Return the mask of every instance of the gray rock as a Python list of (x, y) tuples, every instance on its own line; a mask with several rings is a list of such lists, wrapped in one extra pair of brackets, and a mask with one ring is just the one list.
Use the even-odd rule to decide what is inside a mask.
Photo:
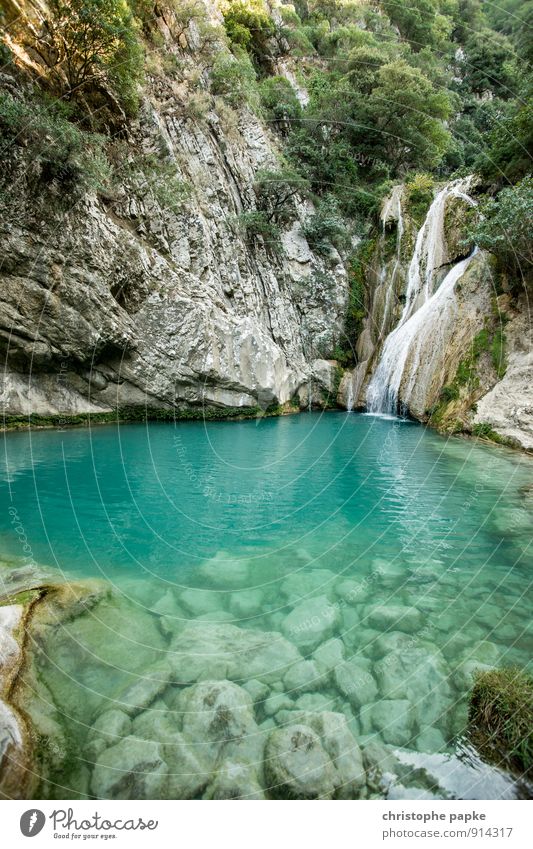
[(419, 610), (414, 607), (406, 607), (399, 605), (384, 605), (371, 608), (367, 608), (366, 613), (367, 620), (371, 626), (379, 630), (395, 629), (406, 632), (413, 632), (421, 628), (423, 624), (424, 618)]
[(237, 591), (233, 593), (230, 599), (230, 608), (235, 617), (240, 618), (245, 618), (254, 616), (258, 614), (262, 613), (263, 599), (263, 593), (259, 590), (253, 589)]
[(374, 705), (372, 709), (372, 717), (375, 727), (381, 734), (386, 743), (397, 746), (407, 746), (413, 738), (413, 715), (411, 703), (406, 700), (384, 700)]
[(193, 588), (189, 588), (182, 592), (180, 596), (180, 603), (188, 612), (194, 616), (199, 616), (216, 612), (224, 608), (224, 593), (217, 591), (213, 591)]
[(432, 753), (442, 751), (446, 746), (446, 742), (444, 737), (440, 731), (436, 728), (425, 728), (416, 739), (416, 746), (419, 752), (427, 752)]
[(259, 783), (256, 771), (245, 764), (232, 760), (225, 760), (217, 770), (205, 793), (204, 798), (217, 800), (256, 799), (265, 799), (265, 793)]
[(166, 799), (166, 781), (167, 767), (164, 761), (160, 744), (150, 741), (140, 740), (134, 737), (127, 737), (100, 754), (93, 771), (91, 782), (91, 790), (94, 796), (101, 799)]
[(308, 661), (301, 661), (293, 665), (286, 673), (283, 680), (284, 685), (289, 694), (294, 695), (319, 689), (323, 680), (323, 675), (321, 674), (317, 665), (313, 660)]
[(334, 671), (333, 676), (336, 685), (339, 691), (349, 700), (353, 707), (358, 708), (365, 704), (375, 701), (378, 694), (378, 690), (377, 685), (373, 676), (368, 670), (368, 665), (357, 658), (353, 658), (337, 666)]
[(338, 608), (330, 603), (326, 596), (321, 596), (299, 603), (285, 619), (282, 628), (283, 634), (305, 652), (312, 652), (321, 643), (325, 642), (333, 633), (340, 621), (340, 616)]
[(443, 722), (453, 700), (449, 679), (450, 671), (443, 657), (436, 648), (432, 651), (425, 648), (407, 648), (402, 651), (396, 651), (378, 661), (374, 668), (383, 699), (408, 699), (415, 710), (421, 727), (431, 726), (438, 722)]
[(406, 564), (393, 559), (387, 560), (381, 558), (377, 558), (373, 560), (371, 572), (372, 578), (378, 581), (380, 585), (388, 589), (398, 588), (404, 585), (407, 581), (409, 577), (409, 572)]
[(333, 797), (335, 790), (335, 773), (330, 758), (323, 748), (317, 734), (306, 725), (293, 725), (272, 731), (266, 745), (264, 767), (266, 787), (269, 795), (274, 798), (291, 799), (328, 799)]
[(100, 753), (110, 746), (114, 745), (122, 739), (130, 734), (132, 727), (132, 723), (130, 718), (124, 711), (113, 709), (103, 713), (97, 718), (88, 732), (87, 743), (85, 749), (85, 755), (90, 760), (96, 759)]
[(138, 679), (128, 686), (118, 694), (116, 701), (118, 707), (130, 716), (134, 716), (141, 711), (146, 708), (154, 701), (157, 696), (165, 690), (169, 682), (171, 675), (170, 667), (165, 662), (157, 664), (154, 668), (144, 674), (139, 675)]
[(167, 656), (168, 663), (173, 668), (174, 682), (184, 684), (206, 679), (227, 679), (239, 682), (255, 679), (270, 684), (280, 679), (289, 667), (302, 659), (296, 647), (289, 642), (279, 633), (258, 631), (240, 628), (230, 624), (191, 623), (187, 624), (173, 642)]
[(330, 592), (335, 585), (336, 578), (335, 573), (329, 570), (321, 569), (312, 569), (307, 567), (289, 575), (281, 584), (280, 589), (281, 593), (286, 597), (289, 603), (295, 605), (301, 598), (309, 602), (309, 596), (318, 592), (322, 595)]
[(263, 701), (269, 693), (269, 686), (255, 679), (248, 680), (242, 686), (249, 694), (253, 702), (256, 703)]
[(332, 638), (324, 643), (320, 644), (313, 654), (313, 657), (319, 670), (326, 674), (331, 673), (334, 669), (344, 661), (345, 655), (345, 650), (343, 642), (337, 638)]
[(274, 693), (263, 702), (263, 711), (267, 717), (274, 717), (279, 711), (286, 710), (290, 710), (294, 705), (294, 703), (290, 697), (284, 693)]

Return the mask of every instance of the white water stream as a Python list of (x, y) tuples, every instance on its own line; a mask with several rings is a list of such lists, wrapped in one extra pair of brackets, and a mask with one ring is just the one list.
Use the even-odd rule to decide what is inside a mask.
[[(446, 203), (449, 197), (460, 197), (472, 205), (476, 203), (466, 194), (471, 178), (450, 182), (436, 196), (418, 233), (412, 258), (408, 269), (405, 305), (397, 326), (386, 338), (379, 361), (367, 389), (366, 398), (367, 411), (372, 413), (397, 414), (400, 400), (404, 409), (408, 408), (410, 397), (417, 379), (430, 379), (432, 372), (431, 366), (439, 352), (439, 331), (444, 317), (456, 307), (454, 292), (455, 284), (465, 272), (475, 253), (454, 265), (435, 291), (437, 272), (444, 262), (446, 246), (444, 230), (444, 222)], [(426, 354), (422, 376), (420, 369), (422, 352)], [(394, 270), (389, 288), (393, 286)]]

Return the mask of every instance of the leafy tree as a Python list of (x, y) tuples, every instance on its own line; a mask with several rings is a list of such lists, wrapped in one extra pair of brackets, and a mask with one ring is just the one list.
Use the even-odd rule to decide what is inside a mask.
[(486, 91), (496, 92), (499, 96), (508, 97), (512, 94), (511, 87), (516, 81), (516, 75), (513, 71), (512, 61), (513, 57), (512, 43), (506, 37), (488, 29), (483, 29), (469, 38), (465, 47), (465, 61), (464, 82), (474, 93), (481, 94)]
[(332, 245), (341, 251), (346, 250), (350, 243), (349, 234), (340, 214), (336, 200), (331, 194), (320, 200), (315, 211), (306, 222), (303, 228), (303, 234), (313, 250), (326, 257), (330, 254)]
[(399, 0), (382, 0), (381, 4), (390, 19), (398, 28), (402, 36), (407, 40), (415, 52), (425, 46), (434, 44), (438, 41), (436, 23), (437, 25), (437, 4), (432, 0), (407, 0), (407, 2), (399, 2)]
[(265, 214), (267, 222), (278, 224), (283, 224), (290, 220), (293, 209), (293, 203), (296, 195), (305, 195), (308, 191), (309, 185), (307, 180), (296, 170), (289, 166), (284, 166), (277, 170), (270, 170), (266, 169), (258, 172), (254, 187), (257, 199), (258, 209)]
[(232, 44), (237, 45), (248, 52), (259, 69), (268, 66), (271, 52), (270, 41), (276, 34), (276, 28), (262, 0), (230, 0), (223, 14), (226, 32)]
[(528, 175), (515, 186), (503, 189), (496, 198), (488, 201), (482, 210), (482, 216), (472, 232), (472, 236), (478, 245), (494, 254), (502, 266), (519, 278), (531, 280), (533, 269), (533, 178)]
[(215, 59), (211, 72), (211, 90), (213, 94), (222, 95), (231, 106), (237, 107), (247, 104), (253, 108), (258, 105), (258, 96), (256, 72), (247, 53), (241, 48), (236, 47), (233, 54), (228, 52), (219, 52)]
[(285, 134), (289, 131), (292, 123), (301, 117), (302, 110), (294, 89), (288, 80), (283, 76), (268, 77), (261, 82), (259, 87), (262, 105), (265, 109), (268, 120), (272, 122), (276, 129)]
[(142, 76), (142, 51), (138, 35), (138, 27), (126, 0), (49, 0), (49, 17), (44, 21), (42, 37), (34, 46), (57, 84), (68, 98), (85, 95), (89, 88), (95, 88), (99, 85), (110, 85), (119, 95), (125, 108), (130, 112), (134, 110), (136, 102), (136, 87)]

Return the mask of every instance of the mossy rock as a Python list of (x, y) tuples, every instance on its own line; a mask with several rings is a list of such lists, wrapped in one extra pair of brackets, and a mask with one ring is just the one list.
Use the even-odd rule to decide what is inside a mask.
[(510, 768), (529, 777), (533, 777), (533, 678), (517, 667), (510, 667), (477, 672), (469, 700), (469, 735), (480, 753), (490, 761), (505, 764)]
[(446, 203), (444, 221), (444, 230), (447, 248), (446, 257), (446, 262), (451, 263), (469, 255), (475, 246), (469, 232), (475, 212), (474, 208), (461, 197), (450, 196)]

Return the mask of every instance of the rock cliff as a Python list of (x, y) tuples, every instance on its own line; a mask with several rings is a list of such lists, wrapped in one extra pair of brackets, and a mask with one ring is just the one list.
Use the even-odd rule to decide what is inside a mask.
[[(65, 206), (52, 182), (43, 189), (40, 168), (17, 141), (8, 148), (12, 179), (7, 209), (1, 221), (0, 292), (0, 340), (2, 359), (0, 401), (4, 415), (100, 413), (126, 407), (201, 414), (202, 408), (260, 410), (301, 398), (306, 404), (308, 383), (323, 387), (323, 375), (330, 383), (333, 367), (319, 357), (329, 356), (342, 329), (348, 294), (346, 273), (341, 257), (333, 247), (327, 260), (312, 253), (302, 233), (302, 224), (312, 211), (311, 204), (294, 197), (290, 217), (281, 231), (281, 247), (275, 250), (260, 237), (250, 238), (239, 224), (238, 216), (256, 209), (254, 182), (260, 169), (275, 167), (280, 154), (275, 137), (248, 108), (230, 109), (220, 99), (204, 94), (201, 115), (196, 114), (187, 85), (161, 73), (147, 74), (140, 113), (131, 124), (120, 154), (137, 163), (134, 173), (126, 168), (110, 193), (88, 191)], [(174, 186), (186, 189), (176, 202), (164, 203), (153, 189), (153, 163), (172, 170), (171, 195)], [(176, 61), (194, 63), (178, 42), (172, 48)], [(16, 88), (15, 78), (6, 74), (1, 81), (5, 92)]]

